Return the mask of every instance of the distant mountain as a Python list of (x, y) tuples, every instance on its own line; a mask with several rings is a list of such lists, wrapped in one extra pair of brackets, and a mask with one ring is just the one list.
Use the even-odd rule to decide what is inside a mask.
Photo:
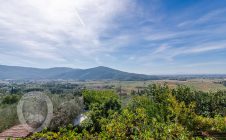
[(154, 80), (159, 79), (158, 76), (154, 76), (139, 74), (125, 72), (106, 67), (101, 66), (93, 68), (87, 69), (75, 69), (63, 67), (52, 68), (46, 69), (34, 68), (26, 67), (10, 66), (0, 65), (0, 79), (3, 80), (7, 79), (16, 80), (48, 80), (46, 79), (53, 80), (61, 79), (64, 80)]

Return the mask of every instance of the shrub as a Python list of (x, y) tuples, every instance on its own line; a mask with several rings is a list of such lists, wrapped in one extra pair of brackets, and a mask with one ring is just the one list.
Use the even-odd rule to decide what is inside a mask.
[(16, 95), (7, 95), (7, 96), (3, 98), (2, 103), (5, 104), (13, 104), (18, 102), (19, 101), (19, 97)]
[(53, 118), (50, 124), (49, 128), (52, 130), (57, 130), (61, 127), (64, 127), (71, 123), (73, 123), (73, 121), (77, 115), (78, 116), (81, 112), (82, 114), (83, 106), (83, 102), (81, 100), (77, 99), (72, 99), (72, 100), (65, 102), (58, 107), (56, 112), (54, 112)]

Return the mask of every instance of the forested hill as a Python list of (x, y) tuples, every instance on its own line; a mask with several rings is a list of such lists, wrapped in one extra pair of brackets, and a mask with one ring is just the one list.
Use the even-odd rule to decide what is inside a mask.
[(34, 80), (51, 79), (74, 80), (156, 80), (160, 78), (158, 76), (154, 76), (139, 74), (125, 72), (106, 67), (101, 66), (93, 68), (87, 69), (74, 69), (70, 68), (60, 67), (45, 69), (27, 67), (11, 66), (0, 65), (0, 79), (3, 80), (7, 79), (16, 80)]

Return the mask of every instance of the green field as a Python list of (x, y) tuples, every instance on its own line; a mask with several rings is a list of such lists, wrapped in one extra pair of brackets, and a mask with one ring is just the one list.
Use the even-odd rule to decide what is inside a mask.
[(226, 86), (222, 85), (224, 84), (217, 83), (223, 80), (221, 79), (216, 79), (212, 80), (208, 79), (194, 79), (192, 80), (183, 81), (175, 80), (161, 80), (143, 81), (97, 81), (83, 82), (79, 82), (80, 84), (84, 84), (87, 88), (94, 89), (103, 89), (108, 88), (110, 87), (114, 89), (122, 87), (121, 88), (122, 92), (129, 94), (132, 90), (134, 90), (136, 91), (143, 88), (144, 87), (146, 87), (151, 84), (162, 84), (160, 85), (167, 84), (170, 88), (174, 88), (178, 86), (179, 85), (183, 85), (188, 87), (192, 89), (192, 90), (205, 91), (205, 92), (210, 91), (214, 92), (220, 90), (226, 90)]

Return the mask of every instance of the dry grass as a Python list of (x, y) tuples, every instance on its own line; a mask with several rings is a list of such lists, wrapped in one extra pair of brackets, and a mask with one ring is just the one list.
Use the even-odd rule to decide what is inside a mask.
[(129, 93), (133, 90), (137, 91), (139, 89), (147, 86), (154, 83), (157, 84), (162, 84), (166, 83), (170, 88), (175, 88), (179, 85), (184, 85), (189, 87), (194, 90), (204, 91), (206, 92), (211, 91), (226, 90), (226, 88), (224, 85), (216, 83), (217, 81), (218, 83), (219, 79), (212, 80), (204, 79), (196, 79), (192, 80), (183, 81), (173, 80), (162, 80), (144, 81), (120, 81), (122, 82), (116, 81), (109, 81), (111, 82), (99, 81), (84, 82), (80, 83), (83, 84), (87, 87), (91, 89), (102, 89), (107, 85), (113, 85), (114, 87), (114, 89), (122, 87), (121, 88), (123, 92), (125, 92)]

